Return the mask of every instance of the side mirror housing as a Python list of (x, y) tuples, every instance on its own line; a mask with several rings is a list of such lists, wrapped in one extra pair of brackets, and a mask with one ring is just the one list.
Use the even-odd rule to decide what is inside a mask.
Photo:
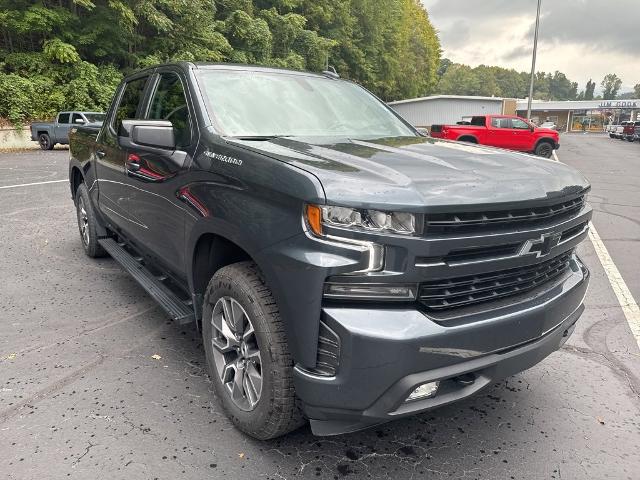
[(175, 150), (176, 146), (175, 136), (173, 126), (170, 121), (162, 120), (123, 120), (120, 127), (119, 136), (120, 143), (123, 144), (122, 140), (133, 145), (151, 147), (168, 150)]
[(74, 123), (79, 124), (85, 124), (85, 120), (81, 118), (76, 118), (74, 122)]
[(429, 137), (430, 135), (428, 129), (424, 127), (416, 127), (416, 131), (422, 136), (425, 137)]

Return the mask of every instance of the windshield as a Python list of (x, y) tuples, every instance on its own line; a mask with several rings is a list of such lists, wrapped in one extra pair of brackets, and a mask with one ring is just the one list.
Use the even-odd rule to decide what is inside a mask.
[(382, 103), (364, 89), (350, 82), (303, 74), (231, 70), (205, 70), (199, 72), (199, 83), (208, 103), (208, 109), (224, 135), (239, 137), (307, 136), (385, 137), (406, 136), (417, 136)]
[(101, 113), (85, 113), (84, 115), (89, 123), (96, 123), (103, 122), (105, 118), (105, 114)]

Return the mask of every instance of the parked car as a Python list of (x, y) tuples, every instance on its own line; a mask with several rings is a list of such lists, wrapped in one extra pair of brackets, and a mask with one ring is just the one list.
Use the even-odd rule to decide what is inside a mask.
[(100, 126), (106, 114), (98, 112), (88, 112), (71, 111), (58, 113), (54, 122), (42, 123), (33, 123), (30, 128), (32, 140), (38, 142), (42, 150), (52, 150), (56, 144), (69, 144), (69, 139), (68, 134), (72, 126), (85, 125), (89, 125)]
[(533, 153), (547, 158), (551, 157), (553, 150), (559, 148), (559, 133), (552, 129), (536, 127), (525, 119), (516, 116), (496, 115), (473, 116), (468, 125), (432, 125), (431, 130), (431, 137), (440, 138), (491, 146)]
[(544, 122), (538, 127), (541, 128), (542, 128), (554, 130), (558, 130), (556, 123), (552, 121), (546, 121), (548, 122)]
[(626, 135), (629, 129), (629, 125), (633, 126), (633, 122), (629, 121), (624, 121), (614, 127), (616, 128), (610, 132), (609, 137), (623, 140), (626, 139)]
[(576, 246), (586, 238), (592, 211), (586, 200), (589, 184), (581, 174), (567, 165), (504, 151), (426, 138), (364, 88), (330, 74), (317, 74), (252, 66), (178, 63), (146, 69), (123, 79), (98, 136), (94, 128), (75, 126), (71, 134), (69, 176), (83, 250), (91, 257), (109, 254), (179, 323), (195, 322), (201, 330), (208, 369), (216, 395), (234, 425), (261, 440), (285, 434), (309, 419), (314, 434), (327, 435), (350, 432), (461, 400), (510, 375), (535, 365), (566, 342), (583, 310), (589, 272), (576, 254)]
[(640, 126), (637, 121), (636, 124), (636, 126), (634, 128), (634, 141), (636, 141), (640, 142)]
[(625, 123), (627, 124), (624, 127), (622, 135), (623, 139), (628, 140), (626, 141), (633, 142), (635, 139), (635, 130), (637, 126), (640, 126), (640, 121), (630, 121)]

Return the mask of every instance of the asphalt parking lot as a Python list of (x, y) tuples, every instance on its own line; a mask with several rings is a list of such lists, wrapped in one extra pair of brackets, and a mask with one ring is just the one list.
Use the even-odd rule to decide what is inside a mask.
[[(581, 255), (592, 271), (592, 282), (586, 301), (588, 307), (569, 343), (538, 366), (495, 385), (467, 401), (356, 434), (327, 438), (313, 437), (307, 427), (278, 440), (257, 442), (236, 431), (222, 413), (204, 369), (203, 349), (196, 328), (175, 326), (143, 291), (111, 259), (91, 260), (82, 251), (67, 183), (24, 184), (65, 180), (67, 173), (67, 151), (0, 153), (0, 310), (3, 319), (0, 340), (0, 477), (12, 479), (177, 479), (228, 478), (239, 479), (344, 478), (587, 479), (639, 479), (640, 466), (640, 352), (613, 289), (590, 241), (581, 246)], [(559, 159), (578, 168), (591, 180), (596, 228), (635, 299), (640, 301), (640, 145), (593, 135), (563, 135)]]

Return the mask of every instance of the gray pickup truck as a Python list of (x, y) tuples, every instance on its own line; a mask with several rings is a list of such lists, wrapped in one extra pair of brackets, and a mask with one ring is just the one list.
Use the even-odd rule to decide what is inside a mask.
[[(89, 258), (110, 254), (178, 324), (193, 322), (201, 331), (208, 370), (219, 402), (238, 429), (263, 440), (287, 433), (308, 419), (315, 434), (328, 435), (350, 432), (414, 414), (469, 397), (498, 380), (535, 365), (566, 342), (584, 308), (589, 272), (576, 254), (576, 246), (587, 237), (592, 210), (587, 201), (589, 182), (578, 172), (564, 164), (526, 154), (425, 137), (369, 92), (328, 72), (321, 74), (249, 66), (179, 63), (149, 68), (127, 77), (119, 87), (101, 129), (74, 126), (71, 133), (69, 176), (82, 245)], [(79, 296), (79, 301), (102, 301), (99, 297)]]
[(42, 123), (35, 123), (31, 125), (31, 139), (38, 142), (42, 150), (50, 150), (54, 148), (55, 144), (69, 144), (69, 132), (72, 126), (88, 125), (100, 126), (105, 117), (105, 113), (97, 112), (66, 111), (68, 112), (59, 112), (54, 122)]

